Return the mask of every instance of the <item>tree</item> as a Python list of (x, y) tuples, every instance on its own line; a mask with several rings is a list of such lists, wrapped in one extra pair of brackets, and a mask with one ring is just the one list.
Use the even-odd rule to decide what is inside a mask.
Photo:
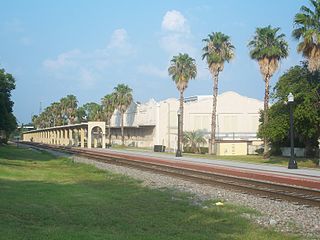
[(196, 61), (187, 54), (182, 54), (180, 52), (178, 56), (173, 56), (170, 67), (168, 68), (168, 72), (172, 79), (175, 83), (178, 90), (180, 94), (180, 115), (181, 113), (180, 122), (180, 139), (183, 139), (183, 115), (184, 109), (183, 105), (184, 101), (184, 95), (183, 97), (184, 92), (188, 85), (189, 80), (195, 78), (197, 74), (197, 70), (195, 62)]
[(118, 84), (114, 89), (114, 99), (115, 105), (119, 112), (120, 112), (121, 118), (121, 138), (122, 144), (124, 147), (124, 114), (130, 105), (133, 99), (132, 93), (132, 89), (127, 85), (123, 84)]
[(202, 59), (206, 59), (209, 69), (213, 79), (213, 99), (212, 108), (211, 131), (211, 135), (209, 145), (209, 154), (213, 154), (213, 147), (215, 144), (216, 119), (216, 113), (218, 90), (218, 83), (219, 73), (223, 71), (225, 62), (229, 62), (234, 56), (234, 51), (235, 47), (230, 43), (230, 37), (220, 32), (213, 32), (205, 39), (202, 40), (205, 42), (205, 47), (204, 45)]
[(300, 7), (300, 12), (295, 15), (294, 20), (295, 28), (292, 33), (293, 37), (297, 40), (302, 40), (298, 44), (297, 51), (303, 55), (308, 61), (308, 69), (312, 72), (316, 71), (320, 69), (320, 0), (310, 0), (311, 5), (314, 9), (314, 11), (305, 6)]
[(192, 152), (197, 153), (195, 152), (200, 152), (200, 145), (206, 143), (206, 139), (204, 138), (204, 134), (202, 131), (196, 130), (198, 131), (188, 131), (184, 132), (183, 139), (184, 146), (185, 145), (191, 147)]
[(51, 104), (51, 108), (50, 111), (51, 109), (52, 121), (52, 125), (54, 126), (58, 126), (62, 125), (63, 121), (62, 112), (62, 106), (60, 102), (55, 102)]
[[(261, 28), (257, 28), (253, 39), (249, 42), (248, 46), (250, 49), (250, 57), (255, 60), (257, 60), (260, 68), (261, 73), (265, 82), (264, 108), (264, 124), (268, 124), (269, 91), (269, 83), (271, 78), (277, 69), (278, 69), (279, 61), (284, 58), (288, 57), (288, 45), (284, 38), (286, 36), (283, 34), (278, 34), (279, 28), (273, 28), (269, 25), (268, 27)], [(269, 153), (268, 144), (268, 139), (264, 137), (264, 157), (267, 158)]]
[(10, 74), (6, 73), (4, 69), (0, 69), (0, 140), (6, 143), (8, 140), (11, 132), (12, 132), (16, 129), (16, 125), (17, 125), (15, 116), (13, 114), (13, 106), (14, 104), (12, 100), (11, 102), (11, 91), (15, 89), (15, 81), (14, 77)]
[(64, 97), (60, 100), (61, 108), (62, 115), (64, 119), (64, 123), (71, 124), (72, 124), (76, 121), (75, 120), (77, 113), (77, 105), (78, 101), (75, 95), (66, 95), (68, 96)]
[(83, 107), (86, 114), (86, 117), (88, 121), (101, 121), (103, 119), (102, 106), (97, 103), (93, 102), (90, 102), (85, 104), (84, 103)]
[(105, 120), (108, 127), (108, 133), (109, 145), (111, 145), (111, 119), (115, 109), (116, 108), (115, 103), (115, 94), (107, 94), (101, 99), (102, 109), (104, 120)]
[(77, 118), (77, 123), (80, 123), (84, 121), (87, 121), (87, 115), (84, 107), (82, 106), (78, 108), (77, 111), (76, 116), (77, 114), (76, 120)]
[(260, 126), (258, 135), (262, 137), (266, 137), (270, 139), (272, 147), (279, 146), (289, 146), (289, 109), (286, 104), (288, 93), (292, 92), (295, 98), (294, 105), (294, 122), (295, 144), (299, 146), (306, 147), (307, 153), (310, 153), (312, 148), (316, 147), (318, 143), (317, 142), (320, 136), (320, 75), (318, 71), (317, 74), (311, 73), (308, 70), (307, 64), (306, 63), (301, 66), (295, 66), (291, 68), (284, 74), (280, 78), (273, 91), (272, 98), (274, 100), (274, 104), (270, 107), (268, 114), (269, 116), (269, 120), (267, 124), (263, 124), (263, 114), (261, 120), (262, 124)]

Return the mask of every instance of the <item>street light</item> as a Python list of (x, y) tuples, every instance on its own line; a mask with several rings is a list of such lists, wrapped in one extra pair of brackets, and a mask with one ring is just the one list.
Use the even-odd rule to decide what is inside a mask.
[(180, 144), (181, 140), (180, 138), (181, 134), (181, 125), (180, 127), (181, 121), (180, 122), (181, 116), (181, 108), (179, 108), (177, 112), (178, 120), (178, 140), (177, 144), (176, 157), (182, 157), (181, 149), (180, 145), (182, 144)]
[(296, 160), (294, 158), (294, 141), (293, 124), (293, 111), (294, 97), (292, 93), (289, 93), (288, 98), (288, 102), (290, 110), (290, 144), (291, 150), (290, 159), (288, 165), (288, 169), (296, 169), (298, 168)]

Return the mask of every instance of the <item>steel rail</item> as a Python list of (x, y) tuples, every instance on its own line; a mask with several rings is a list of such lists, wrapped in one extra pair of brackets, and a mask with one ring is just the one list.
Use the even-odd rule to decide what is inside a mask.
[(320, 190), (312, 189), (296, 186), (291, 186), (268, 181), (264, 181), (224, 174), (197, 170), (195, 169), (179, 167), (168, 164), (144, 161), (145, 160), (130, 159), (130, 155), (105, 152), (100, 152), (84, 149), (59, 146), (34, 143), (28, 144), (36, 147), (49, 149), (73, 154), (77, 156), (84, 157), (102, 162), (140, 169), (145, 171), (149, 171), (181, 178), (186, 180), (195, 181), (199, 183), (228, 188), (247, 194), (254, 194), (264, 198), (270, 198), (277, 201), (282, 201), (284, 200), (304, 205), (320, 207)]

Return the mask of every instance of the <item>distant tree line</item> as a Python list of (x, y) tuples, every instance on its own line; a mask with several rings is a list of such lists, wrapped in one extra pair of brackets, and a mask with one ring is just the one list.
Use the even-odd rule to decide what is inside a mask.
[(11, 99), (11, 91), (15, 89), (15, 80), (13, 76), (5, 71), (4, 69), (0, 69), (0, 143), (7, 143), (8, 140), (10, 135), (16, 128), (17, 123), (16, 120), (15, 116), (13, 114), (13, 107), (14, 103)]
[(82, 106), (78, 108), (78, 101), (75, 95), (68, 95), (60, 99), (60, 101), (52, 103), (51, 105), (45, 108), (43, 112), (38, 115), (34, 115), (32, 118), (33, 125), (38, 129), (78, 123), (90, 121), (105, 121), (108, 127), (108, 138), (110, 144), (111, 138), (110, 127), (112, 115), (116, 109), (120, 112), (121, 120), (121, 128), (122, 144), (124, 144), (124, 114), (133, 100), (132, 89), (124, 84), (118, 84), (112, 93), (105, 95), (101, 100), (100, 104), (93, 102), (86, 103)]

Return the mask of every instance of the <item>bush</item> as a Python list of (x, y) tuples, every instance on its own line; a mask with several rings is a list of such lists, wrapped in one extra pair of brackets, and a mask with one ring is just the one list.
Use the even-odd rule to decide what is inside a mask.
[(258, 148), (260, 149), (256, 149), (255, 151), (258, 155), (262, 155), (264, 151), (264, 148)]
[(183, 148), (183, 152), (186, 153), (195, 153), (192, 149), (191, 147), (187, 146)]
[(208, 147), (200, 147), (200, 153), (202, 154), (206, 154), (210, 151), (208, 151)]
[(192, 150), (192, 147), (186, 146), (185, 148), (184, 146), (183, 152), (186, 153), (197, 153), (204, 154), (208, 153), (208, 147), (201, 147), (197, 149), (196, 148), (196, 152), (193, 148)]

